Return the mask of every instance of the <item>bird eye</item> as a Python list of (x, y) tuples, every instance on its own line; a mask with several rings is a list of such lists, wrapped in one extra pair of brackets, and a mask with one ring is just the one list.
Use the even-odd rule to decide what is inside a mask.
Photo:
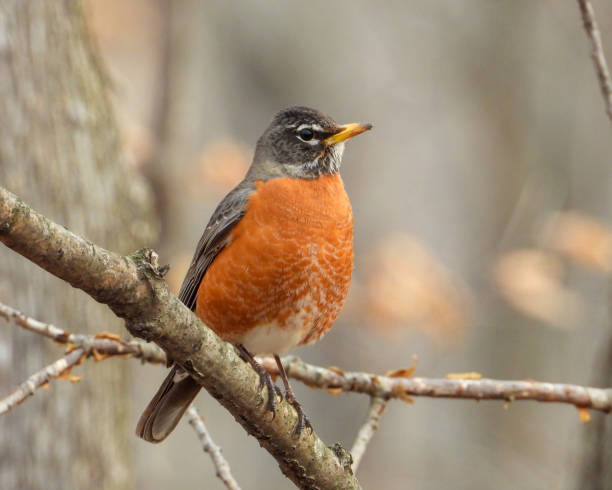
[(305, 141), (309, 141), (314, 137), (314, 133), (312, 129), (308, 128), (301, 128), (297, 133), (298, 137), (302, 140)]

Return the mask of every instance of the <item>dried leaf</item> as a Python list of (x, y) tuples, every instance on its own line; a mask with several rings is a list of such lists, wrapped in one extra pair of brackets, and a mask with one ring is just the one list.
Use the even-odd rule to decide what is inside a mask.
[(65, 370), (56, 377), (56, 379), (61, 380), (69, 380), (71, 373), (72, 367), (69, 368)]
[(394, 386), (392, 390), (392, 395), (396, 398), (400, 399), (410, 404), (413, 404), (414, 402), (413, 398), (410, 397), (401, 386), (402, 385), (397, 384), (399, 385)]
[(340, 368), (336, 366), (329, 366), (327, 369), (341, 376), (345, 376), (345, 371), (344, 371)]
[(591, 416), (588, 410), (584, 407), (577, 407), (578, 413), (579, 413), (580, 421), (584, 424), (588, 424), (591, 420)]
[(112, 340), (113, 341), (121, 342), (121, 339), (119, 335), (114, 333), (108, 332), (100, 332), (95, 335), (95, 338)]
[(96, 362), (99, 362), (104, 360), (111, 356), (107, 355), (109, 354), (100, 353), (97, 349), (93, 348), (92, 350), (92, 354)]
[(402, 368), (395, 370), (386, 372), (384, 376), (395, 378), (408, 378), (412, 376), (416, 368), (412, 367), (410, 368)]
[(75, 364), (76, 366), (81, 365), (81, 364), (85, 358), (86, 360), (87, 354), (84, 352), (83, 352), (79, 359)]
[(66, 344), (66, 347), (65, 354), (68, 354), (78, 348), (77, 347), (75, 344), (69, 342), (69, 343)]
[(326, 387), (328, 388), (324, 388), (327, 392), (335, 396), (343, 392), (343, 389), (340, 387)]
[(416, 369), (418, 362), (418, 356), (413, 354), (413, 360), (412, 365), (408, 368), (401, 368), (396, 370), (388, 371), (384, 376), (395, 378), (407, 378), (411, 377), (414, 373)]
[(454, 373), (450, 373), (446, 374), (445, 378), (451, 380), (479, 380), (483, 377), (481, 373), (475, 372), (471, 371), (473, 372)]

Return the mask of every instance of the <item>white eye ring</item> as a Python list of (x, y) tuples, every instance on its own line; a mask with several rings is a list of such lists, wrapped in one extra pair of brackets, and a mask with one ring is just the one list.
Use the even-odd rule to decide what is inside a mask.
[[(310, 145), (317, 145), (319, 142), (319, 140), (314, 138), (314, 131), (315, 127), (307, 124), (302, 124), (297, 128), (296, 133), (297, 137), (302, 141)], [(317, 126), (319, 125), (314, 125)]]

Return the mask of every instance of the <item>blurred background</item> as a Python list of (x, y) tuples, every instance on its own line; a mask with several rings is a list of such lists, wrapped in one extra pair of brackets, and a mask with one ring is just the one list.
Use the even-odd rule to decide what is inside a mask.
[[(476, 371), (493, 378), (538, 380), (600, 386), (612, 386), (612, 164), (612, 137), (576, 2), (551, 0), (399, 2), (338, 1), (334, 2), (87, 0), (87, 19), (104, 59), (123, 144), (133, 168), (150, 182), (162, 229), (155, 247), (170, 266), (169, 283), (177, 292), (196, 243), (217, 202), (244, 176), (255, 144), (275, 112), (290, 105), (311, 105), (341, 122), (373, 122), (374, 130), (348, 143), (341, 171), (355, 215), (355, 271), (351, 291), (342, 315), (323, 341), (295, 352), (309, 363), (379, 373), (410, 365), (418, 355), (417, 376), (441, 377), (450, 372)], [(589, 424), (582, 424), (576, 409), (568, 405), (461, 401), (419, 398), (412, 404), (392, 401), (357, 473), (364, 488), (469, 489), (612, 488), (612, 423), (596, 412)], [(190, 427), (184, 422), (166, 442), (154, 446), (132, 437), (137, 488), (223, 488)], [(214, 439), (222, 448), (239, 483), (249, 489), (292, 488), (271, 457), (205, 392), (196, 401)], [(349, 448), (369, 406), (366, 396), (343, 394), (335, 396), (294, 383), (297, 395), (322, 439)], [(133, 403), (128, 419), (132, 426), (163, 378), (166, 370), (134, 364), (130, 366)], [(595, 7), (609, 61), (612, 54), (612, 3), (596, 0)]]
[[(609, 286), (612, 269), (612, 139), (576, 3), (547, 1), (395, 2), (382, 5), (371, 2), (170, 2), (89, 0), (91, 20), (114, 84), (114, 96), (126, 143), (136, 165), (154, 181), (163, 225), (159, 249), (171, 268), (171, 286), (177, 291), (197, 241), (216, 204), (244, 175), (256, 141), (276, 111), (294, 104), (316, 107), (341, 122), (370, 121), (375, 130), (347, 144), (342, 174), (355, 211), (355, 277), (345, 311), (324, 341), (296, 352), (309, 362), (377, 373), (408, 365), (418, 355), (417, 375), (444, 376), (447, 372), (476, 370), (488, 377), (604, 385), (611, 385), (612, 325)], [(392, 402), (358, 472), (364, 488), (490, 488), (493, 478), (497, 488), (586, 488), (581, 473), (585, 457), (609, 460), (612, 454), (588, 454), (598, 442), (586, 436), (606, 417), (595, 413), (590, 426), (581, 425), (576, 409), (563, 405), (480, 403), (418, 398), (413, 405)], [(140, 488), (194, 487), (221, 488), (189, 427), (185, 424), (160, 447), (135, 440)], [(216, 441), (221, 445), (238, 480), (247, 488), (291, 488), (272, 459), (205, 393), (196, 401)], [(323, 440), (350, 446), (367, 408), (367, 398), (353, 395), (334, 396), (297, 385), (298, 395)], [(164, 375), (163, 370), (134, 368), (136, 396), (134, 421)], [(612, 5), (599, 1), (596, 6), (608, 53), (612, 53)]]

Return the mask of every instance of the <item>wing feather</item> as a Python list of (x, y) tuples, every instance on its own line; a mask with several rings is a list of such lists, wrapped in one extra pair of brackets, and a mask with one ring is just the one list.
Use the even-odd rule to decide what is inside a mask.
[(248, 201), (251, 195), (255, 190), (254, 182), (245, 180), (233, 189), (221, 202), (210, 219), (197, 246), (195, 253), (180, 290), (179, 298), (190, 310), (195, 310), (196, 305), (198, 288), (208, 268), (218, 254), (229, 242), (229, 233), (245, 214)]

